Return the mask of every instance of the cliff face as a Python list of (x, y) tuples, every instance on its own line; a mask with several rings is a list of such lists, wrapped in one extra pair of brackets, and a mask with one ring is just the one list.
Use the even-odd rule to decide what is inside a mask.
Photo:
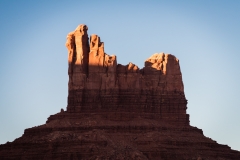
[(179, 64), (179, 60), (171, 54), (157, 53), (148, 58), (145, 62), (145, 66), (142, 70), (132, 63), (125, 65), (117, 64), (117, 57), (114, 55), (109, 55), (104, 52), (104, 44), (97, 35), (92, 35), (90, 38), (90, 46), (88, 43), (87, 30), (87, 26), (80, 24), (74, 32), (68, 33), (66, 45), (68, 49), (69, 75), (69, 91), (67, 111), (70, 112), (91, 112), (95, 111), (102, 112), (109, 112), (116, 111), (140, 113), (153, 113), (159, 117), (159, 119), (167, 119), (168, 123), (175, 122), (173, 123), (189, 124), (189, 117), (186, 113), (186, 106), (187, 102), (184, 95), (182, 77)]
[(68, 103), (66, 112), (62, 108), (59, 113), (50, 116), (45, 124), (25, 130), (23, 136), (12, 141), (0, 146), (0, 160), (21, 159), (48, 160), (52, 159), (59, 160), (68, 159), (72, 160), (89, 159), (107, 160), (116, 159), (135, 159), (142, 160), (151, 159), (160, 160), (158, 159), (171, 160), (175, 159), (182, 160), (188, 159), (197, 160), (205, 159), (212, 160), (231, 160), (240, 159), (240, 152), (235, 151), (226, 145), (221, 145), (211, 139), (204, 136), (202, 130), (189, 125), (189, 116), (186, 112), (187, 106), (179, 63), (179, 60), (171, 54), (157, 53), (153, 55), (145, 61), (145, 66), (140, 70), (133, 62), (126, 65), (117, 64), (117, 58), (114, 54), (110, 56), (104, 52), (104, 44), (97, 35), (92, 35), (89, 42), (86, 25), (79, 25), (74, 32), (69, 33), (67, 37), (66, 47), (68, 48), (68, 62), (69, 66), (68, 73), (69, 77), (68, 90)]

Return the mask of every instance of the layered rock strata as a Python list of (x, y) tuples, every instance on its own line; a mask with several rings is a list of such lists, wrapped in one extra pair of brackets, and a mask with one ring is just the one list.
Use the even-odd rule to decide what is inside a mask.
[(69, 78), (68, 103), (66, 112), (62, 108), (59, 113), (50, 116), (44, 125), (31, 128), (25, 130), (23, 136), (13, 141), (0, 146), (0, 159), (4, 160), (23, 159), (48, 160), (52, 159), (57, 160), (64, 160), (68, 159), (73, 160), (91, 159), (106, 160), (119, 159), (158, 160), (162, 159), (167, 160), (171, 160), (175, 159), (182, 160), (188, 159), (195, 160), (234, 160), (240, 159), (240, 152), (232, 150), (226, 145), (221, 145), (211, 139), (204, 136), (202, 130), (189, 125), (189, 116), (186, 112), (187, 106), (187, 101), (185, 97), (181, 73), (178, 59), (174, 56), (170, 54), (158, 53), (153, 55), (145, 61), (145, 68), (139, 69), (133, 62), (126, 65), (117, 64), (117, 58), (114, 54), (110, 56), (104, 52), (104, 44), (97, 35), (92, 35), (89, 42), (86, 25), (79, 25), (75, 31), (68, 34), (66, 46), (68, 49)]

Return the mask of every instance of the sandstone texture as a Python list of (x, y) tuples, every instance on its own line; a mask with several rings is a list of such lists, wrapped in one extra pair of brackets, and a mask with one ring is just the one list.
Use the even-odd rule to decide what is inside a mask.
[(68, 34), (67, 39), (66, 46), (68, 50), (68, 73), (69, 77), (68, 90), (68, 104), (65, 112), (62, 108), (59, 113), (50, 116), (45, 124), (25, 130), (23, 136), (0, 146), (0, 160), (25, 159), (45, 160), (51, 159), (58, 160), (64, 160), (68, 159), (73, 160), (89, 159), (94, 160), (121, 160), (125, 159), (142, 160), (185, 160), (189, 159), (194, 160), (235, 160), (240, 159), (240, 152), (232, 150), (229, 146), (219, 144), (215, 141), (204, 136), (202, 130), (189, 125), (189, 116), (186, 112), (187, 108), (187, 101), (185, 97), (181, 71), (178, 58), (170, 54), (160, 53), (153, 54), (145, 62), (145, 66), (141, 69), (131, 62), (126, 65), (117, 64), (117, 57), (114, 55), (109, 55), (104, 52), (104, 44), (98, 35), (91, 35), (89, 40), (87, 32), (88, 28), (86, 25), (79, 25), (76, 30)]

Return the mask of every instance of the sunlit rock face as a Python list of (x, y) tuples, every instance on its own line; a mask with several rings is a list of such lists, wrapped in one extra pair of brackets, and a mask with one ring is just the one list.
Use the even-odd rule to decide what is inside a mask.
[(118, 64), (116, 55), (109, 55), (104, 52), (104, 44), (98, 35), (91, 35), (89, 40), (87, 32), (88, 27), (82, 24), (77, 27), (76, 30), (68, 34), (67, 39), (66, 46), (68, 50), (68, 73), (69, 77), (68, 90), (68, 103), (66, 112), (62, 108), (59, 113), (50, 116), (45, 124), (25, 130), (23, 135), (12, 142), (0, 145), (0, 160), (7, 160), (24, 159), (45, 160), (136, 160), (201, 160), (205, 159), (210, 160), (236, 160), (240, 159), (240, 152), (232, 150), (226, 145), (221, 145), (211, 139), (204, 136), (202, 130), (189, 125), (189, 116), (186, 112), (187, 106), (179, 63), (179, 60), (174, 56), (170, 54), (158, 53), (152, 55), (145, 62), (145, 66), (141, 69), (132, 62), (126, 65)]

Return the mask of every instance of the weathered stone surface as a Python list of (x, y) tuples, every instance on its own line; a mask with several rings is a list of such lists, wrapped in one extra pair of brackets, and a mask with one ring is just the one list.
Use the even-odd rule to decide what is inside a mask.
[(34, 159), (38, 160), (59, 159), (68, 159), (72, 160), (83, 159), (96, 159), (101, 160), (120, 159), (137, 159), (141, 160), (154, 159), (165, 159), (169, 160), (176, 159), (190, 159), (194, 160), (205, 159), (213, 160), (217, 159), (226, 160), (240, 159), (240, 152), (232, 150), (226, 145), (221, 145), (211, 139), (204, 136), (202, 130), (189, 125), (189, 116), (186, 112), (187, 106), (179, 63), (179, 60), (171, 54), (157, 53), (153, 55), (145, 61), (145, 67), (141, 69), (131, 62), (126, 65), (117, 64), (117, 57), (114, 55), (109, 55), (104, 52), (104, 44), (97, 35), (91, 35), (89, 44), (86, 25), (79, 25), (75, 31), (68, 34), (67, 39), (66, 46), (68, 50), (68, 58), (69, 68), (68, 72), (69, 78), (68, 103), (66, 112), (62, 108), (59, 113), (50, 116), (44, 125), (31, 128), (25, 130), (23, 136), (10, 143), (0, 145), (0, 159)]
[(89, 46), (87, 30), (88, 29), (86, 25), (79, 25), (74, 32), (69, 33), (67, 37), (66, 47), (68, 48), (68, 58), (69, 68), (68, 72), (69, 76), (69, 89), (76, 89), (83, 88), (85, 84), (84, 83), (86, 80), (86, 75), (88, 72), (89, 51)]

